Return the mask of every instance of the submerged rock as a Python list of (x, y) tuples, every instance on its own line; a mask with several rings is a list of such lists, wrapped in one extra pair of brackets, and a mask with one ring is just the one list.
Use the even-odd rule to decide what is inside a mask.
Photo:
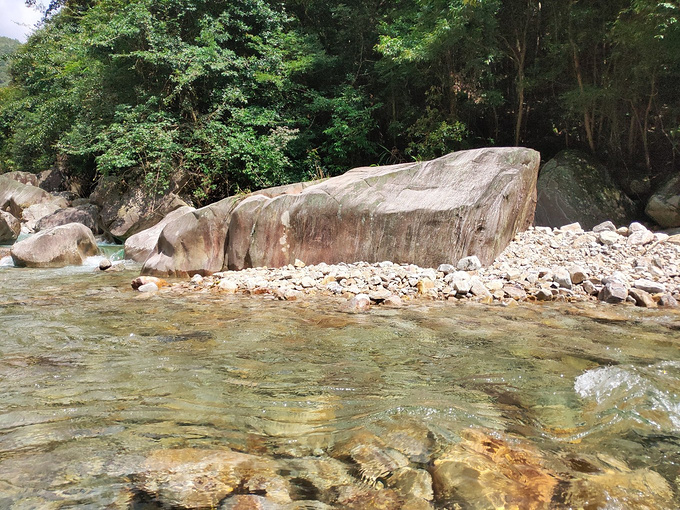
[(168, 286), (168, 283), (164, 280), (160, 278), (149, 276), (140, 276), (133, 279), (131, 285), (134, 290), (138, 290), (141, 286), (149, 284), (155, 284), (159, 288), (163, 287)]
[(79, 223), (72, 223), (42, 231), (13, 245), (11, 251), (11, 255), (15, 265), (19, 267), (33, 267), (37, 268), (56, 267), (62, 267), (70, 265), (82, 265), (87, 257), (97, 255), (98, 249), (93, 233), (90, 229)]
[(558, 498), (567, 508), (627, 508), (643, 510), (654, 510), (664, 508), (673, 508), (673, 491), (667, 481), (658, 473), (649, 469), (630, 470), (623, 462), (613, 459), (608, 459), (600, 454), (597, 459), (592, 459), (591, 467), (578, 475), (567, 484), (563, 484)]
[(185, 448), (152, 451), (147, 457), (137, 478), (136, 489), (153, 497), (164, 506), (186, 508), (214, 508), (226, 497), (238, 489), (243, 492), (265, 496), (274, 503), (287, 503), (291, 502), (286, 483), (277, 473), (278, 465), (272, 460), (228, 450), (210, 450)]
[(345, 311), (352, 312), (362, 312), (366, 311), (370, 308), (371, 302), (370, 297), (366, 294), (358, 294), (352, 297), (347, 303), (345, 307)]
[(551, 470), (540, 452), (526, 441), (505, 436), (495, 432), (470, 429), (464, 432), (463, 441), (451, 447), (435, 460), (432, 473), (436, 500), (447, 507), (502, 509), (506, 508), (529, 509), (548, 509), (558, 482), (556, 473)]

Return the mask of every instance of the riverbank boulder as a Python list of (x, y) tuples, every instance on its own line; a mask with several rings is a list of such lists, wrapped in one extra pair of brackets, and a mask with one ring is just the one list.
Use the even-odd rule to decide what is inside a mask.
[(9, 213), (4, 211), (0, 211), (0, 244), (7, 243), (13, 243), (18, 237), (21, 231), (21, 226), (19, 220)]
[(12, 178), (11, 174), (0, 175), (0, 210), (8, 211), (18, 219), (22, 219), (23, 211), (33, 205), (52, 203), (58, 208), (66, 207), (68, 204), (66, 200), (60, 197), (56, 197), (49, 193), (37, 187), (30, 184), (25, 184)]
[[(380, 167), (359, 168), (309, 187), (296, 194), (284, 194), (271, 199), (261, 207), (251, 233), (247, 258), (250, 266), (284, 266), (299, 259), (309, 263), (355, 261), (375, 262), (385, 260), (409, 262), (428, 267), (457, 261), (466, 256), (476, 255), (483, 264), (488, 264), (504, 249), (517, 232), (526, 229), (532, 222), (536, 198), (535, 189), (540, 157), (534, 150), (520, 148), (490, 148), (457, 152), (432, 161)], [(237, 242), (236, 236), (229, 235), (229, 244)]]
[(102, 233), (99, 218), (99, 210), (97, 206), (93, 204), (85, 204), (74, 207), (60, 209), (49, 215), (43, 217), (36, 223), (35, 230), (39, 231), (54, 227), (71, 223), (80, 223), (88, 227), (96, 235)]
[(207, 275), (221, 270), (223, 266), (226, 240), (230, 214), (241, 199), (237, 197), (230, 197), (205, 207), (187, 213), (168, 223), (161, 232), (155, 247), (146, 260), (142, 269), (142, 274), (147, 275), (184, 277), (195, 274)]
[(537, 184), (537, 201), (535, 219), (536, 226), (560, 227), (577, 221), (586, 231), (605, 221), (610, 220), (617, 224), (627, 224), (634, 219), (635, 207), (633, 202), (613, 181), (606, 168), (589, 155), (575, 150), (565, 150), (546, 163), (540, 172)]
[(61, 198), (55, 198), (55, 199), (47, 202), (37, 203), (23, 209), (21, 216), (21, 221), (24, 232), (31, 233), (38, 231), (37, 225), (42, 219), (49, 216), (66, 207), (67, 201)]
[(103, 229), (115, 239), (121, 242), (133, 235), (157, 224), (168, 214), (176, 209), (188, 205), (180, 197), (173, 193), (157, 194), (147, 191), (143, 187), (125, 188), (119, 179), (103, 178), (90, 196), (90, 201), (99, 207)]
[(55, 227), (40, 232), (28, 238), (14, 244), (11, 249), (11, 255), (15, 265), (19, 267), (32, 267), (37, 268), (60, 267), (71, 265), (82, 265), (87, 257), (97, 255), (98, 249), (93, 233), (88, 227), (79, 223), (73, 223)]
[(680, 175), (676, 175), (670, 179), (658, 190), (652, 195), (647, 204), (644, 212), (660, 226), (664, 228), (671, 228), (680, 227)]
[(225, 497), (233, 493), (264, 495), (275, 504), (291, 503), (288, 484), (277, 472), (280, 468), (276, 461), (226, 449), (219, 450), (185, 449), (168, 449), (152, 451), (144, 461), (141, 471), (136, 477), (136, 489), (152, 497), (165, 507), (172, 508), (216, 508)]
[(516, 233), (527, 228), (532, 222), (535, 203), (535, 188), (540, 156), (533, 150), (521, 148), (490, 148), (454, 153), (432, 161), (381, 167), (356, 168), (343, 175), (308, 186), (301, 185), (276, 188), (241, 199), (231, 198), (185, 215), (164, 227), (155, 250), (146, 262), (142, 273), (180, 276), (193, 273), (208, 274), (224, 269), (265, 266), (279, 267), (294, 263), (297, 258), (311, 264), (362, 260), (369, 262), (388, 260), (436, 267), (442, 262), (456, 262), (465, 256), (476, 255), (483, 264), (489, 264), (507, 245)]
[(196, 210), (192, 207), (188, 206), (183, 206), (171, 212), (155, 225), (127, 238), (124, 244), (125, 258), (143, 263), (153, 251), (158, 241), (158, 239), (164, 227), (171, 222), (187, 213)]

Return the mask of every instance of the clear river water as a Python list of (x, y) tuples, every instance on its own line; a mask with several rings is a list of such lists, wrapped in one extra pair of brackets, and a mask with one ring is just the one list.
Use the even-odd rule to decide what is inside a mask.
[[(180, 448), (226, 448), (273, 459), (330, 457), (337, 445), (365, 433), (382, 439), (405, 427), (426, 431), (429, 451), (418, 467), (433, 472), (440, 453), (469, 443), (469, 430), (505, 441), (525, 460), (530, 454), (570, 492), (546, 505), (551, 508), (680, 508), (680, 315), (671, 312), (604, 305), (534, 305), (509, 308), (453, 303), (417, 302), (399, 309), (375, 307), (366, 314), (344, 314), (337, 299), (313, 298), (306, 302), (279, 302), (259, 296), (229, 296), (210, 292), (141, 294), (129, 288), (136, 271), (99, 272), (92, 266), (43, 270), (8, 267), (6, 258), (0, 272), (0, 509), (158, 507), (153, 503), (130, 503), (130, 487), (145, 458), (152, 450)], [(433, 508), (491, 508), (490, 502), (471, 491), (428, 501)], [(508, 477), (493, 477), (484, 491), (508, 491)], [(516, 453), (499, 460), (487, 454), (483, 461), (507, 470)], [(296, 499), (325, 499), (319, 491), (300, 491)], [(478, 450), (466, 446), (467, 460)]]

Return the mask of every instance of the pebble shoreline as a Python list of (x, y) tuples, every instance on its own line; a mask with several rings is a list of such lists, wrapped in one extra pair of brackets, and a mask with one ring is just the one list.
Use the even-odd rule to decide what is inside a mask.
[[(283, 300), (297, 300), (309, 295), (344, 296), (349, 310), (360, 311), (375, 305), (398, 306), (413, 299), (456, 300), (509, 305), (529, 301), (547, 301), (629, 303), (646, 307), (677, 307), (680, 299), (680, 235), (670, 236), (664, 233), (654, 233), (639, 223), (618, 228), (610, 222), (605, 222), (586, 232), (576, 223), (557, 228), (533, 227), (519, 234), (490, 266), (483, 268), (475, 256), (442, 264), (437, 268), (422, 268), (412, 264), (398, 264), (388, 261), (370, 264), (366, 262), (306, 265), (301, 261), (283, 268), (254, 268), (237, 271), (223, 271), (204, 277), (195, 274), (190, 280), (167, 285), (172, 291), (208, 291), (270, 296)], [(153, 291), (165, 285), (164, 281), (148, 277), (140, 277), (133, 281), (133, 287), (143, 291)]]

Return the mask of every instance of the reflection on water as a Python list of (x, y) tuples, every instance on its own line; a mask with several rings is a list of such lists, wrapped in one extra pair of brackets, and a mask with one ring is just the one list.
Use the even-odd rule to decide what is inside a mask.
[[(552, 508), (583, 507), (586, 500), (611, 508), (637, 508), (645, 501), (653, 508), (679, 506), (680, 410), (679, 315), (624, 307), (529, 306), (512, 309), (444, 303), (418, 304), (398, 310), (376, 308), (366, 315), (340, 313), (338, 301), (312, 298), (308, 304), (205, 293), (143, 295), (130, 290), (132, 272), (100, 273), (90, 267), (58, 270), (0, 269), (0, 508), (125, 508), (130, 487), (152, 453), (160, 449), (229, 449), (275, 461), (294, 499), (318, 499), (337, 507), (344, 496), (332, 487), (359, 481), (370, 488), (408, 485), (434, 508), (523, 508), (521, 494)], [(316, 479), (310, 478), (309, 459), (315, 459)], [(420, 481), (434, 479), (435, 500), (430, 486)]]

